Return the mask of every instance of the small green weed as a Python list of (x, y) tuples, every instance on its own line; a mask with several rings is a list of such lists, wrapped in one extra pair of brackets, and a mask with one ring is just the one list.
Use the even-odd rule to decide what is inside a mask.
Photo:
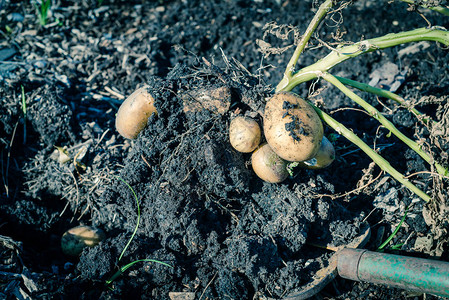
[(36, 5), (36, 7), (38, 11), (38, 16), (40, 25), (44, 26), (47, 24), (48, 18), (48, 13), (50, 9), (51, 5), (51, 0), (41, 0), (41, 2), (40, 6)]
[[(133, 233), (129, 240), (122, 251), (118, 259), (118, 261), (120, 261), (135, 236), (140, 223), (140, 207), (139, 200), (136, 193), (132, 187), (124, 180), (120, 177), (116, 176), (116, 178), (123, 182), (131, 191), (136, 201), (137, 209), (137, 220), (135, 228)], [(120, 267), (118, 271), (107, 280), (106, 281), (105, 285), (107, 286), (110, 284), (122, 274), (129, 268), (135, 264), (141, 262), (152, 262), (161, 264), (165, 266), (173, 268), (174, 267), (164, 262), (152, 259), (140, 259), (129, 263), (122, 267)]]
[[(405, 211), (404, 215), (398, 225), (389, 237), (378, 247), (377, 251), (383, 251), (387, 244), (394, 238), (404, 222), (408, 212), (408, 207)], [(396, 250), (400, 248), (404, 244), (399, 244), (391, 247), (392, 250)]]

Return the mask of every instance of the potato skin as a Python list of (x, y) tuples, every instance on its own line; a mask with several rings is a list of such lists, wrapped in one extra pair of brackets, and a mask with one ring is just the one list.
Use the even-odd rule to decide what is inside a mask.
[(116, 116), (116, 123), (115, 123), (117, 131), (124, 137), (130, 139), (135, 139), (143, 128), (147, 125), (148, 119), (153, 113), (158, 113), (154, 105), (154, 98), (147, 92), (147, 86), (143, 87), (138, 89), (131, 94), (121, 105)]
[(81, 254), (82, 250), (86, 247), (93, 247), (99, 244), (105, 237), (104, 231), (88, 226), (82, 225), (72, 228), (65, 232), (61, 239), (61, 245), (63, 253), (70, 256), (77, 256)]
[(268, 143), (277, 154), (285, 160), (295, 162), (309, 160), (315, 156), (320, 146), (323, 135), (323, 126), (320, 118), (313, 108), (304, 100), (292, 93), (288, 92), (283, 92), (274, 95), (267, 103), (265, 107), (264, 118), (264, 133)]
[(274, 183), (278, 183), (284, 181), (289, 175), (287, 168), (287, 162), (278, 156), (271, 148), (267, 143), (265, 143), (254, 151), (251, 158), (252, 162), (252, 166), (254, 171), (258, 177), (267, 182)]
[(334, 161), (335, 157), (335, 149), (331, 142), (324, 136), (323, 137), (322, 142), (320, 147), (315, 157), (309, 160), (300, 163), (300, 166), (305, 168), (312, 169), (320, 169), (325, 168), (331, 164)]
[(251, 152), (259, 146), (261, 139), (261, 130), (259, 124), (253, 119), (248, 117), (240, 116), (236, 116), (231, 122), (229, 128), (229, 134), (230, 142), (233, 148), (240, 152), (247, 153)]

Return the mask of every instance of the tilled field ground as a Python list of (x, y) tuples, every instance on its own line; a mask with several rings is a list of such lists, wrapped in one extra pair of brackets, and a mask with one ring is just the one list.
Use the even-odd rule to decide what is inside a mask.
[[(326, 126), (325, 134), (333, 143), (338, 155), (333, 165), (320, 171), (295, 168), (293, 175), (281, 184), (264, 183), (252, 172), (250, 154), (237, 153), (229, 144), (228, 125), (235, 112), (246, 111), (261, 122), (260, 112), (283, 73), (296, 34), (303, 33), (319, 2), (288, 1), (53, 1), (46, 26), (40, 25), (35, 2), (0, 1), (0, 143), (1, 147), (0, 242), (0, 298), (15, 299), (85, 298), (200, 299), (252, 299), (279, 298), (294, 295), (322, 268), (326, 267), (333, 252), (311, 245), (318, 240), (338, 246), (350, 243), (367, 223), (371, 228), (371, 237), (365, 247), (375, 251), (397, 226), (402, 226), (384, 251), (391, 253), (448, 260), (447, 183), (431, 173), (435, 170), (334, 88), (322, 82), (301, 85), (295, 92), (313, 101), (353, 131), (433, 199), (428, 205), (375, 166), (363, 152)], [(449, 53), (443, 46), (429, 42), (417, 42), (360, 56), (334, 68), (333, 74), (392, 89), (436, 122), (427, 126), (392, 101), (359, 92), (409, 137), (413, 137), (439, 163), (448, 166), (448, 123)], [(361, 0), (343, 9), (333, 11), (316, 31), (327, 47), (314, 37), (299, 63), (302, 68), (329, 53), (336, 42), (354, 41), (431, 25), (449, 26), (449, 19), (427, 10), (408, 11), (406, 3)], [(149, 117), (148, 125), (134, 141), (122, 138), (115, 129), (115, 115), (122, 101), (137, 88), (148, 84), (159, 114)], [(400, 290), (336, 278), (317, 297), (329, 299), (429, 299), (435, 296), (414, 294)], [(96, 247), (87, 248), (76, 259), (63, 254), (60, 244), (62, 233), (80, 224), (96, 226), (106, 232), (106, 239)], [(216, 91), (226, 91), (229, 108), (219, 112), (187, 105), (188, 100)], [(170, 265), (153, 262), (137, 263), (106, 287), (105, 282), (122, 266), (139, 259), (153, 259)], [(139, 221), (139, 227), (121, 260), (121, 254)]]

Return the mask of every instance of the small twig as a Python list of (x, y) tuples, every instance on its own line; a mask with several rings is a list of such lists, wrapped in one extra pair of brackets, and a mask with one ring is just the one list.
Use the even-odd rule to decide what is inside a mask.
[(151, 171), (151, 166), (143, 155), (142, 153), (141, 156), (142, 159), (149, 168)]
[(332, 199), (333, 200), (340, 198), (343, 198), (350, 195), (362, 190), (378, 180), (380, 177), (384, 172), (385, 171), (381, 171), (377, 177), (371, 180), (367, 183), (364, 185), (352, 190), (347, 192), (343, 194), (336, 195), (322, 194), (318, 194), (313, 197), (315, 198), (328, 197)]
[[(76, 199), (75, 208), (76, 206), (75, 210), (74, 214), (75, 214), (78, 206), (79, 205), (80, 197), (78, 184), (76, 179), (72, 172), (70, 170), (67, 172), (62, 173), (70, 175), (74, 182), (76, 189), (77, 201)], [(66, 205), (62, 212), (61, 212), (59, 216), (61, 217), (64, 213), (67, 207), (67, 205)]]
[[(430, 7), (423, 5), (421, 5), (422, 7), (435, 11), (444, 15), (449, 16), (449, 9), (445, 7), (441, 6), (430, 6)], [(400, 0), (400, 1), (411, 4), (416, 5), (415, 1), (413, 0)]]
[(206, 291), (211, 284), (214, 280), (216, 277), (218, 273), (218, 270), (214, 275), (213, 277), (208, 283), (204, 289), (202, 293), (199, 298), (199, 300), (201, 300), (203, 297)]
[(428, 174), (433, 176), (437, 176), (441, 178), (448, 179), (449, 179), (449, 176), (444, 176), (440, 174), (434, 172), (426, 171), (421, 171), (417, 172), (410, 174), (404, 177), (407, 178), (408, 178), (419, 175), (420, 174)]
[(107, 86), (106, 85), (105, 89), (108, 93), (113, 95), (119, 99), (121, 100), (125, 99), (125, 96), (121, 94), (120, 93), (115, 91)]
[(360, 112), (365, 114), (369, 116), (370, 116), (370, 114), (364, 110), (355, 108), (347, 107), (342, 107), (344, 108), (339, 108), (334, 110), (328, 113), (333, 114), (334, 114), (340, 111), (343, 111), (348, 110)]

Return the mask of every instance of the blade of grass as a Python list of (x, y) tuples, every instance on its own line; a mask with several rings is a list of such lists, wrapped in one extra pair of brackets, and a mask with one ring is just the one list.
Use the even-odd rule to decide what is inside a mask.
[(395, 229), (389, 237), (378, 247), (377, 251), (382, 251), (389, 242), (394, 238), (401, 227), (403, 223), (404, 222), (408, 212), (408, 207), (405, 211), (404, 215), (401, 220), (397, 227)]
[[(133, 188), (124, 180), (120, 177), (116, 176), (116, 178), (123, 182), (131, 191), (136, 201), (137, 209), (137, 222), (135, 228), (131, 237), (125, 246), (120, 255), (118, 259), (118, 261), (120, 261), (135, 236), (140, 223), (140, 206), (138, 197)], [(158, 263), (172, 268), (174, 267), (170, 265), (161, 261), (156, 260), (152, 259), (140, 259), (129, 263), (122, 267), (113, 275), (111, 277), (109, 280), (107, 280), (105, 284), (108, 285), (112, 282), (122, 274), (129, 268), (135, 264), (141, 262), (151, 262)]]
[(152, 262), (157, 263), (171, 268), (175, 268), (174, 267), (167, 263), (160, 261), (152, 259), (141, 259), (132, 262), (120, 268), (110, 279), (106, 281), (106, 285), (108, 285), (111, 283), (127, 270), (127, 269), (131, 267), (135, 264), (141, 262)]
[(26, 144), (26, 124), (27, 114), (26, 101), (24, 89), (23, 85), (21, 85), (21, 97), (22, 109), (24, 121), (24, 129), (23, 144)]
[(38, 14), (39, 21), (42, 26), (44, 26), (47, 24), (48, 12), (51, 6), (51, 0), (41, 0), (40, 8), (39, 6), (38, 8), (39, 16)]
[(127, 249), (134, 238), (138, 229), (140, 222), (140, 207), (139, 200), (133, 188), (124, 180), (120, 177), (116, 176), (116, 178), (123, 182), (131, 191), (135, 199), (137, 207), (137, 220), (135, 228), (132, 234), (132, 235), (122, 251), (118, 259), (119, 262), (122, 258)]

